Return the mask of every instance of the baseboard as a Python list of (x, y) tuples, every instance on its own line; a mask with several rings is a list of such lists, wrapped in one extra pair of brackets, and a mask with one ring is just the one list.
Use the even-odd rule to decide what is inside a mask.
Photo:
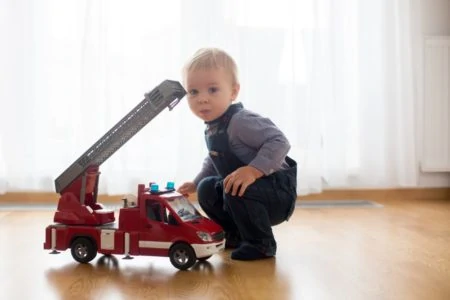
[[(336, 190), (326, 190), (321, 193), (303, 196), (299, 196), (297, 200), (335, 200), (358, 199), (378, 201), (399, 200), (399, 199), (406, 200), (450, 200), (450, 188), (408, 188), (402, 189), (358, 189)], [(10, 192), (0, 196), (0, 204), (6, 204), (10, 203), (19, 204), (46, 204), (57, 203), (59, 198), (59, 194), (55, 193), (25, 192)], [(121, 205), (121, 199), (123, 195), (99, 195), (98, 202), (109, 204), (117, 203)], [(193, 201), (197, 199), (196, 194), (192, 194), (188, 198)]]
[(401, 199), (406, 200), (450, 200), (450, 187), (446, 188), (442, 187), (443, 188), (407, 188), (385, 189), (358, 189), (336, 190), (327, 190), (321, 193), (303, 196), (299, 196), (297, 200), (335, 200), (358, 199), (378, 201), (389, 200), (397, 200)]

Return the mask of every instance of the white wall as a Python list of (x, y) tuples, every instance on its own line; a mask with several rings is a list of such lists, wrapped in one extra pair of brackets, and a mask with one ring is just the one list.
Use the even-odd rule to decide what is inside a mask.
[(422, 18), (423, 28), (423, 33), (429, 35), (450, 35), (450, 0), (422, 0), (421, 3)]
[[(421, 16), (422, 30), (422, 37), (426, 35), (450, 35), (450, 0), (421, 0)], [(435, 187), (450, 186), (450, 173), (426, 173), (420, 172), (418, 185), (422, 187)], [(419, 95), (417, 126), (418, 126), (417, 149), (418, 150), (417, 155), (420, 163), (422, 140), (422, 120), (420, 116), (420, 112), (423, 106), (421, 94), (423, 87), (421, 81), (423, 78), (422, 59), (419, 59), (417, 69), (420, 73), (418, 85), (419, 85)], [(419, 55), (422, 55), (423, 51), (419, 49)]]

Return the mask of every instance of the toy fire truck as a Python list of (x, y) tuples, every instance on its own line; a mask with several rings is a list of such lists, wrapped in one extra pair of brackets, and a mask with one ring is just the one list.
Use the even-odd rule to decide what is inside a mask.
[(156, 116), (167, 107), (172, 110), (187, 93), (178, 81), (166, 80), (145, 95), (144, 99), (70, 166), (55, 180), (56, 192), (60, 194), (57, 210), (54, 215), (54, 223), (46, 227), (46, 235), (43, 247), (55, 254), (70, 248), (74, 259), (81, 263), (87, 263), (94, 259), (98, 253), (106, 255), (122, 254), (126, 260), (138, 255), (159, 256), (168, 256), (174, 267), (185, 270), (194, 265), (197, 260), (205, 260), (224, 249), (225, 243), (223, 229), (216, 223), (200, 214), (185, 196), (176, 192), (174, 182), (170, 182), (162, 189), (157, 183), (139, 184), (137, 190), (137, 196), (123, 198), (123, 207), (119, 209), (118, 225), (116, 221), (114, 210), (107, 209), (97, 201), (99, 178), (99, 166)]

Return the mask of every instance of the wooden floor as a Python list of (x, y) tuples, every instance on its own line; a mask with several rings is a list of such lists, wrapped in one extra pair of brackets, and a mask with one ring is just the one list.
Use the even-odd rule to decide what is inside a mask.
[(7, 211), (0, 209), (0, 298), (9, 300), (22, 299), (142, 299), (375, 299), (450, 299), (450, 201), (436, 200), (400, 200), (381, 202), (383, 208), (354, 208), (312, 209), (298, 208), (290, 221), (274, 228), (278, 241), (278, 252), (276, 258), (257, 262), (237, 262), (229, 259), (230, 251), (212, 257), (207, 263), (196, 264), (190, 271), (179, 271), (172, 266), (167, 258), (145, 257), (136, 257), (132, 260), (124, 260), (120, 257), (97, 257), (91, 264), (81, 265), (75, 262), (68, 251), (53, 255), (42, 249), (45, 228), (52, 220), (53, 214), (51, 210)]

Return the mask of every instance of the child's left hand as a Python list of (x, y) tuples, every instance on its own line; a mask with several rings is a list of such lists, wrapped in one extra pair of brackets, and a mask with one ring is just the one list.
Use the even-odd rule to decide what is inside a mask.
[(263, 172), (251, 166), (246, 166), (239, 168), (227, 176), (224, 180), (224, 185), (225, 193), (229, 193), (231, 190), (231, 195), (235, 197), (239, 189), (238, 196), (242, 197), (244, 193), (248, 186), (255, 182), (259, 178), (263, 176)]

